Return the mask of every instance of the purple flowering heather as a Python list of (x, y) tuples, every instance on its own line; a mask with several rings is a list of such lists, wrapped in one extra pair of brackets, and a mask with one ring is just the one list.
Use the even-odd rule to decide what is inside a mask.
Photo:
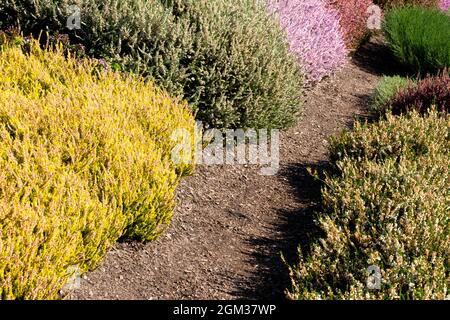
[(439, 8), (444, 11), (449, 11), (450, 9), (450, 0), (440, 0), (439, 4)]
[(277, 14), (282, 26), (286, 31), (291, 50), (299, 59), (306, 77), (307, 84), (312, 84), (319, 81), (325, 76), (329, 75), (346, 62), (348, 53), (341, 31), (338, 11), (330, 7), (322, 0), (268, 0), (268, 12)]

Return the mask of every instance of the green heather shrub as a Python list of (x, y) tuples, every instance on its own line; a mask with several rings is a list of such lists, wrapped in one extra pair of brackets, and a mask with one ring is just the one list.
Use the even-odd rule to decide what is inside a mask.
[(377, 86), (374, 91), (371, 101), (371, 106), (372, 110), (380, 113), (384, 111), (387, 101), (393, 97), (400, 89), (404, 88), (413, 83), (410, 79), (399, 76), (384, 76), (379, 82)]
[(171, 159), (171, 153), (177, 141), (170, 139), (174, 130), (180, 128), (192, 133), (196, 124), (186, 105), (173, 99), (152, 84), (130, 76), (125, 77), (111, 71), (102, 70), (94, 60), (79, 61), (63, 55), (61, 46), (52, 51), (42, 50), (35, 42), (27, 44), (27, 50), (5, 43), (1, 46), (0, 57), (0, 299), (32, 299), (55, 298), (70, 275), (67, 270), (76, 265), (83, 272), (96, 266), (108, 248), (122, 235), (143, 240), (154, 240), (168, 225), (172, 216), (174, 191), (182, 173), (187, 174), (193, 169), (191, 165), (176, 165)]
[[(397, 117), (388, 114), (387, 119), (371, 125), (357, 124), (353, 132), (346, 132), (331, 141), (331, 158), (335, 168), (327, 174), (322, 192), (323, 209), (316, 219), (325, 236), (308, 250), (299, 248), (300, 263), (291, 267), (292, 288), (288, 294), (292, 299), (440, 299), (449, 298), (450, 265), (450, 174), (449, 169), (450, 141), (450, 124), (448, 115), (440, 117), (437, 112), (432, 111), (423, 116), (415, 112)], [(380, 290), (369, 290), (367, 284), (369, 277), (368, 266), (378, 266), (381, 272)]]
[(428, 73), (436, 74), (443, 69), (450, 66), (450, 16), (437, 9), (427, 9), (415, 6), (410, 7), (396, 8), (391, 10), (386, 13), (383, 28), (386, 40), (393, 53), (400, 62), (412, 71), (417, 72), (424, 76)]
[[(87, 54), (107, 60), (115, 69), (131, 71), (147, 76), (175, 96), (184, 98), (192, 105), (198, 119), (206, 125), (222, 128), (229, 127), (281, 128), (293, 124), (300, 111), (302, 83), (302, 76), (296, 60), (289, 52), (286, 37), (273, 17), (269, 17), (263, 5), (253, 0), (159, 0), (48, 0), (28, 1), (4, 0), (0, 6), (0, 27), (15, 25), (18, 21), (25, 36), (32, 31), (37, 36), (41, 30), (49, 31), (53, 35), (67, 33), (72, 43), (83, 45)], [(78, 4), (81, 14), (82, 29), (70, 31), (66, 27), (66, 21), (72, 4)]]

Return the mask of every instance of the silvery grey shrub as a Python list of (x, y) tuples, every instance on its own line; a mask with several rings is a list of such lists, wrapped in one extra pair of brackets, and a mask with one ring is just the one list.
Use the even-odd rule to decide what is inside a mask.
[[(289, 52), (286, 37), (276, 21), (267, 14), (263, 3), (251, 0), (49, 0), (4, 0), (0, 6), (0, 29), (18, 23), (25, 34), (32, 32), (36, 37), (42, 30), (51, 34), (68, 34), (72, 43), (81, 43), (85, 48), (88, 55), (104, 59), (116, 69), (134, 72), (154, 80), (173, 95), (187, 99), (197, 116), (206, 126), (220, 128), (283, 128), (292, 125), (300, 114), (303, 78), (297, 60)], [(80, 28), (67, 29), (67, 8), (74, 5), (80, 8)]]

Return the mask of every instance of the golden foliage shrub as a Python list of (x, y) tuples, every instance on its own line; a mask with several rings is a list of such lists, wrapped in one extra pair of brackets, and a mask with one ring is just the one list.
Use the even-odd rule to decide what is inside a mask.
[(126, 77), (104, 70), (93, 60), (79, 61), (63, 55), (61, 47), (43, 51), (37, 44), (31, 43), (26, 53), (21, 47), (4, 44), (0, 51), (0, 299), (32, 299), (55, 298), (70, 275), (67, 270), (72, 266), (78, 266), (82, 272), (94, 267), (111, 245), (121, 236), (134, 237), (144, 241), (155, 239), (170, 222), (174, 203), (174, 192), (181, 175), (190, 173), (193, 168), (190, 164), (178, 165), (171, 160), (171, 152), (177, 142), (170, 138), (175, 129), (195, 130), (195, 123), (187, 105), (171, 98), (152, 84), (131, 76)]

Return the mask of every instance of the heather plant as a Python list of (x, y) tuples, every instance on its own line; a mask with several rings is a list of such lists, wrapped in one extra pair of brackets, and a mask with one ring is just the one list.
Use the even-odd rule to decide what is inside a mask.
[(346, 62), (348, 52), (341, 31), (339, 13), (336, 9), (328, 7), (326, 2), (321, 0), (268, 0), (268, 11), (277, 16), (282, 27), (286, 31), (291, 51), (297, 56), (306, 78), (307, 83), (310, 85), (320, 81), (322, 78), (331, 74)]
[(384, 112), (386, 107), (387, 102), (394, 96), (395, 96), (397, 92), (406, 87), (414, 81), (400, 76), (384, 76), (379, 82), (377, 86), (374, 91), (373, 95), (371, 99), (371, 106), (372, 110), (378, 113)]
[(412, 7), (396, 8), (387, 12), (383, 28), (386, 40), (390, 48), (398, 60), (401, 63), (413, 71), (419, 73), (423, 76), (429, 73), (436, 74), (443, 69), (450, 66), (450, 24), (450, 16), (437, 9), (427, 9), (414, 6)]
[(411, 110), (415, 110), (423, 114), (433, 107), (441, 112), (450, 112), (450, 77), (448, 72), (442, 72), (442, 74), (438, 76), (429, 76), (415, 84), (410, 84), (398, 91), (386, 101), (384, 103), (384, 108), (397, 115), (407, 112)]
[(348, 49), (353, 50), (357, 49), (365, 39), (367, 39), (370, 33), (368, 26), (368, 22), (370, 14), (368, 8), (373, 4), (372, 0), (328, 0), (332, 7), (336, 8), (338, 10), (340, 17), (340, 24), (342, 29), (344, 40)]
[[(325, 236), (311, 246), (310, 250), (299, 247), (300, 262), (291, 267), (292, 288), (287, 295), (293, 299), (448, 299), (450, 275), (450, 224), (448, 210), (450, 203), (450, 175), (448, 161), (450, 150), (450, 123), (447, 115), (440, 115), (433, 110), (423, 116), (415, 112), (397, 117), (389, 114), (386, 119), (371, 125), (357, 124), (353, 132), (346, 132), (331, 141), (330, 152), (334, 170), (326, 175), (322, 192), (323, 208), (317, 216), (317, 222)], [(371, 270), (379, 270), (377, 275), (371, 274)]]
[(172, 133), (178, 128), (194, 132), (195, 122), (186, 104), (172, 98), (153, 84), (132, 76), (127, 77), (106, 70), (94, 60), (78, 60), (64, 55), (65, 51), (60, 47), (44, 51), (34, 42), (17, 41), (4, 43), (5, 38), (3, 34), (0, 54), (0, 238), (0, 299), (43, 299), (56, 298), (59, 291), (71, 275), (69, 271), (73, 265), (83, 272), (96, 266), (106, 251), (120, 237), (125, 236), (147, 241), (157, 238), (167, 227), (171, 220), (174, 203), (174, 191), (182, 175), (192, 172), (192, 165), (187, 163), (180, 165), (172, 162), (171, 153), (178, 140), (172, 140)]
[[(268, 16), (264, 6), (252, 0), (185, 0), (125, 0), (121, 1), (113, 0), (41, 0), (32, 2), (11, 0), (4, 0), (0, 6), (0, 25), (4, 27), (18, 23), (26, 35), (31, 32), (36, 36), (43, 30), (54, 36), (64, 33), (68, 34), (71, 43), (83, 45), (87, 55), (103, 59), (115, 70), (132, 71), (154, 81), (173, 95), (187, 100), (200, 120), (207, 126), (222, 128), (250, 127), (259, 128), (282, 128), (293, 124), (300, 112), (303, 79), (297, 61), (289, 52), (285, 36), (275, 20)], [(70, 6), (75, 4), (80, 8), (81, 28), (70, 30), (65, 26), (70, 12)]]
[(450, 10), (450, 0), (440, 0), (439, 4), (439, 8), (443, 11), (446, 12)]

